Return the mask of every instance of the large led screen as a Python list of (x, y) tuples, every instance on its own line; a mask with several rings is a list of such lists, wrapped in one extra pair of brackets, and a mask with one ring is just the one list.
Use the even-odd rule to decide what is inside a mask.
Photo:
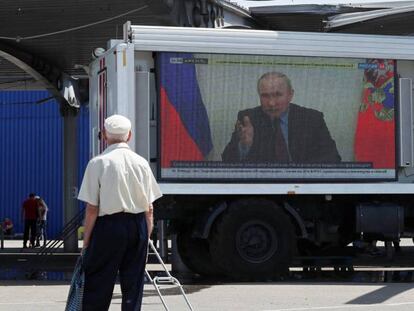
[(330, 180), (386, 180), (395, 179), (395, 126), (394, 111), (395, 61), (387, 59), (365, 59), (309, 57), (232, 55), (224, 54), (195, 54), (166, 52), (157, 54), (157, 78), (159, 90), (160, 142), (160, 178), (172, 180), (230, 180), (247, 181), (252, 180), (275, 181)]

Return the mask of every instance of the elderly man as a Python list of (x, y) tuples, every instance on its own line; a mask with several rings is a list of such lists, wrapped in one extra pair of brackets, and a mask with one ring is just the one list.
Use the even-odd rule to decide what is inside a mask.
[(84, 253), (85, 287), (83, 301), (83, 310), (108, 310), (110, 305), (114, 286), (118, 272), (122, 291), (122, 310), (140, 310), (141, 305), (148, 241), (153, 225), (153, 210), (152, 203), (162, 195), (147, 161), (132, 151), (127, 144), (131, 137), (131, 123), (126, 117), (119, 115), (113, 115), (105, 119), (103, 137), (108, 145), (107, 149), (89, 162), (85, 172), (78, 198), (87, 203), (85, 215), (84, 236)]
[(224, 150), (222, 156), (223, 162), (286, 163), (336, 163), (341, 161), (335, 142), (331, 137), (321, 112), (291, 103), (294, 93), (290, 80), (285, 74), (278, 72), (267, 72), (258, 79), (257, 89), (261, 106), (240, 111), (231, 140)]

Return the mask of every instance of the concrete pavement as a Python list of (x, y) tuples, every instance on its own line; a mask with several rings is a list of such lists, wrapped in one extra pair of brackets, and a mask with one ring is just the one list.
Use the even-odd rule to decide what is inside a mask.
[[(390, 272), (383, 272), (384, 268), (371, 268), (364, 268), (373, 271), (365, 273), (363, 268), (359, 268), (362, 272), (357, 271), (341, 277), (331, 277), (336, 274), (332, 271), (313, 272), (307, 275), (299, 272), (293, 273), (289, 281), (262, 283), (228, 283), (224, 284), (220, 281), (204, 282), (203, 284), (185, 285), (185, 290), (195, 310), (205, 311), (210, 310), (236, 310), (245, 311), (256, 310), (279, 311), (386, 311), (414, 311), (414, 270), (410, 268), (387, 268)], [(6, 281), (0, 281), (0, 311), (49, 311), (64, 310), (69, 286), (70, 272), (57, 271), (58, 278), (54, 275), (48, 280), (26, 280), (20, 276), (17, 281), (5, 276)], [(144, 290), (143, 311), (151, 311), (164, 310), (163, 306), (152, 285), (146, 285)], [(187, 310), (184, 300), (177, 289), (165, 289), (164, 294), (171, 311), (178, 310)], [(119, 285), (116, 284), (110, 309), (114, 311), (121, 310), (121, 293)], [(402, 269), (402, 273), (392, 273), (396, 269)], [(57, 279), (63, 281), (53, 281)]]
[[(185, 287), (187, 294), (195, 310), (206, 311), (234, 310), (241, 311), (259, 310), (280, 311), (360, 311), (410, 311), (414, 309), (414, 291), (412, 283), (368, 284), (342, 283), (252, 283), (245, 284), (190, 285)], [(52, 311), (64, 310), (69, 284), (56, 282), (4, 281), (0, 283), (0, 310), (9, 311)], [(155, 311), (164, 309), (154, 289), (149, 285), (145, 287), (142, 311)], [(187, 310), (184, 301), (177, 290), (166, 290), (165, 297), (171, 310)], [(118, 284), (115, 288), (110, 311), (121, 310), (121, 293)]]

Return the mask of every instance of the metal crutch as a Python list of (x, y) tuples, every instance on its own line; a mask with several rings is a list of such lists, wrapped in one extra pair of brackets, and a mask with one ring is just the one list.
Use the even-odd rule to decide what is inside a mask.
[(152, 278), (146, 268), (145, 270), (146, 276), (151, 283), (152, 283), (155, 288), (166, 311), (170, 311), (163, 296), (160, 290), (162, 285), (168, 285), (173, 286), (179, 288), (184, 299), (190, 310), (192, 311), (194, 310), (187, 297), (180, 282), (174, 277), (172, 276), (163, 261), (151, 240), (149, 240), (149, 246), (157, 258), (158, 261), (162, 266), (166, 275), (165, 277), (156, 276)]

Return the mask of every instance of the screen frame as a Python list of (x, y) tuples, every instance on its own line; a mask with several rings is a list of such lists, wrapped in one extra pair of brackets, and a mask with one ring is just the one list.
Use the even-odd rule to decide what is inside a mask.
[[(181, 53), (186, 54), (186, 52), (164, 51), (157, 51), (153, 53), (155, 67), (154, 72), (157, 95), (156, 101), (157, 109), (156, 117), (157, 121), (157, 153), (156, 162), (157, 160), (156, 172), (158, 177), (157, 180), (161, 182), (176, 183), (188, 183), (223, 184), (227, 183), (248, 184), (253, 184), (257, 183), (266, 184), (275, 184), (279, 183), (283, 184), (302, 183), (308, 184), (315, 183), (329, 184), (330, 183), (353, 183), (357, 182), (364, 183), (370, 183), (393, 182), (398, 181), (398, 160), (399, 152), (398, 145), (399, 113), (398, 104), (399, 100), (398, 69), (398, 60), (393, 58), (366, 58), (369, 59), (374, 59), (393, 60), (394, 64), (394, 141), (395, 151), (394, 176), (389, 178), (299, 178), (216, 178), (194, 177), (163, 177), (161, 163), (162, 152), (161, 129), (162, 125), (161, 114), (161, 100), (159, 95), (161, 86), (160, 71), (160, 67), (158, 61), (158, 54), (165, 53)], [(270, 57), (287, 57), (285, 56), (313, 58), (319, 57), (333, 59), (343, 58), (344, 59), (358, 59), (359, 57), (322, 56), (312, 55), (313, 56), (293, 55), (267, 55), (257, 54), (255, 55)], [(225, 53), (199, 52), (191, 52), (191, 54), (229, 55), (252, 56), (256, 56), (251, 54)]]

